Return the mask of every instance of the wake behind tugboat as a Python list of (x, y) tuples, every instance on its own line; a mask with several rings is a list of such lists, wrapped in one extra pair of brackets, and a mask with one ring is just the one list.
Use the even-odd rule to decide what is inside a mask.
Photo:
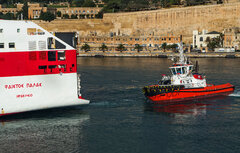
[(222, 95), (227, 95), (231, 94), (234, 90), (234, 86), (229, 83), (219, 85), (207, 84), (205, 76), (199, 73), (198, 72), (198, 63), (196, 63), (195, 68), (190, 62), (184, 55), (182, 45), (180, 47), (179, 53), (180, 53), (179, 57), (179, 61), (174, 63), (170, 68), (171, 74), (170, 76), (162, 75), (163, 76), (161, 80), (158, 84), (154, 85), (146, 86), (143, 89), (144, 95), (150, 100), (154, 102), (172, 102), (190, 100), (195, 100), (193, 99), (212, 97)]

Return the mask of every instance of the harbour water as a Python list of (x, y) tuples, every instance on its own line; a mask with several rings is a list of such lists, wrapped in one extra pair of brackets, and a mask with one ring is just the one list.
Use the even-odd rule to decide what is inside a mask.
[(204, 58), (192, 59), (192, 61), (198, 60), (200, 67), (200, 71), (206, 74), (208, 83), (220, 84), (228, 82), (236, 86), (236, 91), (229, 96), (200, 100), (188, 101), (174, 105), (163, 106), (146, 104), (146, 99), (141, 92), (143, 86), (157, 83), (162, 74), (169, 73), (168, 66), (172, 64), (171, 60), (158, 58), (104, 58), (82, 57), (78, 59), (78, 70), (81, 76), (82, 97), (92, 100), (89, 106), (85, 106), (45, 110), (15, 115), (0, 119), (0, 152), (62, 152), (101, 153), (123, 153), (127, 152), (131, 153), (135, 152), (140, 153), (157, 153), (162, 152), (166, 153), (209, 152), (225, 153), (240, 152), (240, 84), (239, 80), (240, 76), (240, 63), (239, 59), (211, 58)]

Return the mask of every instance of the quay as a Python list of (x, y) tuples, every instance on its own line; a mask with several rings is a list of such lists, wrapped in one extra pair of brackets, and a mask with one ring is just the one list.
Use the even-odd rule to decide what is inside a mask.
[[(81, 51), (78, 52), (78, 57), (150, 57), (165, 58), (169, 58), (173, 56), (178, 56), (179, 53), (168, 52), (152, 51), (143, 51), (139, 52), (127, 51), (119, 52), (121, 51), (104, 51), (106, 52), (100, 51), (89, 51), (87, 52)], [(198, 53), (193, 53), (185, 53), (185, 56), (193, 58), (239, 58), (240, 56), (240, 52), (226, 52), (222, 53), (216, 52)]]

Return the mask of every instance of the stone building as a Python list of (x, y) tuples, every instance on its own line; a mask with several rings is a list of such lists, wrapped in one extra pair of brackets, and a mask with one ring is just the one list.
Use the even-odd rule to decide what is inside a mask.
[(199, 30), (194, 30), (193, 33), (193, 48), (198, 48), (207, 47), (207, 43), (206, 40), (208, 37), (211, 38), (216, 38), (216, 37), (220, 36), (220, 33), (215, 31), (209, 32), (206, 30), (202, 30), (202, 32), (197, 31)]
[(18, 14), (16, 13), (22, 9), (18, 7), (16, 8), (3, 8), (1, 4), (0, 5), (0, 12), (4, 14), (11, 13), (13, 13), (14, 15)]
[(76, 17), (80, 19), (81, 18), (95, 18), (95, 16), (99, 13), (102, 8), (98, 7), (65, 7), (61, 8), (57, 8), (57, 10), (55, 11), (59, 12), (57, 11), (61, 12), (61, 16), (62, 18), (64, 14), (68, 14), (70, 18), (73, 14), (74, 15), (78, 16)]
[(224, 42), (223, 44), (225, 48), (236, 48), (234, 49), (239, 50), (240, 48), (240, 28), (238, 27), (234, 27), (232, 28), (228, 28), (224, 29)]
[(110, 48), (116, 48), (119, 44), (123, 44), (126, 48), (130, 49), (135, 47), (136, 44), (138, 44), (145, 48), (148, 48), (148, 50), (152, 50), (159, 49), (163, 43), (172, 44), (178, 44), (181, 42), (182, 36), (178, 36), (168, 35), (166, 36), (138, 36), (140, 37), (134, 36), (114, 36), (110, 37), (102, 36), (93, 36), (81, 37), (80, 35), (79, 41), (80, 43), (79, 44), (80, 46), (84, 44), (85, 43), (89, 44), (92, 47), (100, 47), (103, 43), (109, 47)]

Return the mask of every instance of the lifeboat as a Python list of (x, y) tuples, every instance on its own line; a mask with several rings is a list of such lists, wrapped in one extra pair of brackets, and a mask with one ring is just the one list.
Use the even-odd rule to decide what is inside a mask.
[(179, 60), (169, 67), (171, 75), (167, 76), (168, 75), (162, 75), (162, 79), (160, 80), (158, 84), (154, 85), (146, 86), (143, 88), (143, 92), (146, 97), (153, 102), (172, 102), (189, 100), (193, 100), (201, 98), (205, 98), (217, 96), (222, 95), (228, 95), (234, 91), (234, 85), (228, 83), (219, 85), (207, 84), (205, 75), (198, 73), (199, 67), (197, 61), (195, 66), (190, 63), (189, 59), (184, 56), (182, 46), (181, 44), (179, 52), (180, 53)]

